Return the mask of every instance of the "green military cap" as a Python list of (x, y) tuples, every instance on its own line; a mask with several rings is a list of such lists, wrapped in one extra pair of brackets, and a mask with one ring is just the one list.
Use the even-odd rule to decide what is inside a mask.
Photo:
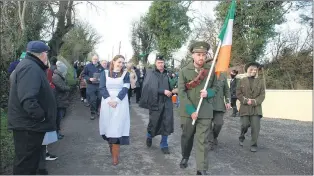
[(199, 41), (195, 42), (190, 46), (189, 51), (192, 53), (204, 53), (208, 52), (209, 48), (210, 50), (210, 46), (207, 42), (203, 41)]

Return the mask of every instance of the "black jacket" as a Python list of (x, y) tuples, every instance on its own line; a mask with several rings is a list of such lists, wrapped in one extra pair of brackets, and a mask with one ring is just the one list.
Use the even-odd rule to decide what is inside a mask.
[(40, 132), (47, 132), (56, 130), (56, 119), (57, 107), (55, 98), (52, 90), (49, 84), (46, 73), (45, 71), (48, 67), (34, 55), (28, 53), (25, 58), (18, 65), (13, 73), (11, 82), (9, 99), (8, 112), (8, 129), (15, 130), (24, 130)]
[(230, 90), (231, 98), (235, 99), (236, 97), (237, 99), (236, 92), (236, 91), (238, 80), (237, 78), (232, 79), (234, 80), (230, 80)]
[[(150, 133), (153, 137), (157, 135), (170, 135), (174, 130), (173, 104), (171, 98), (164, 95), (164, 90), (170, 90), (169, 81), (166, 70), (162, 73), (155, 69), (156, 70), (148, 70), (143, 84), (142, 95), (140, 101), (139, 106), (143, 108), (149, 109), (150, 125)], [(160, 125), (164, 123), (166, 125)]]

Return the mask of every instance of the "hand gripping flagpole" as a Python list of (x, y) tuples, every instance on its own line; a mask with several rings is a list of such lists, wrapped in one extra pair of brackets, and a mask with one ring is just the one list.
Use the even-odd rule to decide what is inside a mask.
[[(221, 44), (221, 40), (219, 40), (218, 47), (217, 47), (213, 61), (211, 65), (211, 67), (208, 75), (206, 81), (204, 88), (205, 91), (208, 85), (209, 81), (209, 80), (213, 71), (214, 67), (214, 66), (216, 63), (217, 57), (219, 53), (220, 48), (222, 43)], [(201, 97), (199, 102), (198, 105), (196, 112), (198, 113), (200, 109), (201, 103), (202, 105), (203, 97)], [(192, 125), (194, 125), (196, 120), (193, 120)]]

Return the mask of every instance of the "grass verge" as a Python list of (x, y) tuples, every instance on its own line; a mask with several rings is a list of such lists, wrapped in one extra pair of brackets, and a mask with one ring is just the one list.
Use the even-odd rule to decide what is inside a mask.
[(0, 139), (0, 159), (1, 157), (0, 163), (1, 161), (0, 170), (0, 174), (6, 174), (11, 173), (12, 169), (12, 165), (14, 156), (14, 149), (13, 138), (13, 134), (12, 132), (7, 130), (7, 116), (6, 112), (2, 109), (1, 110), (1, 121), (0, 126), (1, 124)]

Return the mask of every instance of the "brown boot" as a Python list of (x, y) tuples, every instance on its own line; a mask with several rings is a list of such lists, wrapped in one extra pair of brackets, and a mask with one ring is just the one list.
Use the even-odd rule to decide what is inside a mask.
[(116, 165), (118, 165), (119, 161), (120, 147), (120, 145), (118, 144), (112, 144), (112, 159), (114, 167)]

